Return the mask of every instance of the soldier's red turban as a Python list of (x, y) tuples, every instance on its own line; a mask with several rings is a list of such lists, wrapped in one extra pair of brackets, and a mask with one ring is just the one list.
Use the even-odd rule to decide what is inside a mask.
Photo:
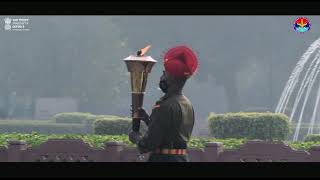
[(164, 66), (166, 71), (170, 74), (176, 77), (181, 78), (183, 77), (188, 78), (194, 74), (198, 67), (198, 59), (196, 55), (189, 47), (185, 46), (178, 46), (172, 48), (168, 50), (164, 57)]

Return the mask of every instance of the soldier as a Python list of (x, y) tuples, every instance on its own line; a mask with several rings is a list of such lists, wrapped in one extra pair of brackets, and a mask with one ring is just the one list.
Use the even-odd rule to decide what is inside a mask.
[(170, 49), (164, 56), (164, 65), (165, 69), (160, 79), (159, 88), (166, 94), (155, 103), (150, 117), (142, 107), (139, 111), (140, 116), (148, 127), (148, 130), (143, 137), (140, 133), (132, 131), (129, 134), (130, 141), (136, 144), (141, 154), (142, 153), (151, 152), (148, 162), (188, 162), (189, 160), (186, 152), (187, 146), (187, 142), (189, 141), (194, 125), (194, 110), (188, 98), (183, 95), (182, 90), (188, 78), (194, 74), (198, 66), (198, 59), (191, 49), (185, 46), (179, 46)]

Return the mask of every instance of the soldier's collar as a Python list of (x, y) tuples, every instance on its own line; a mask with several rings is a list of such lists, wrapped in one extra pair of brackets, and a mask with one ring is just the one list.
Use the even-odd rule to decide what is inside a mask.
[(160, 98), (160, 102), (163, 101), (169, 97), (168, 94), (166, 94)]
[(171, 97), (175, 95), (182, 95), (182, 92), (180, 91), (176, 92), (170, 92), (166, 93), (163, 97), (160, 98), (160, 101), (163, 101), (170, 97)]

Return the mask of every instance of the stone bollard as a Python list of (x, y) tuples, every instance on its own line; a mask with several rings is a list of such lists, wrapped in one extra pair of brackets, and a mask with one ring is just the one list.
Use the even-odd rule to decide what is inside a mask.
[(23, 151), (27, 149), (27, 145), (26, 142), (22, 141), (14, 140), (9, 140), (8, 143), (8, 150), (7, 148), (8, 156), (8, 162), (22, 162), (23, 160)]
[(204, 149), (203, 157), (202, 158), (203, 162), (216, 162), (219, 156), (219, 155), (223, 150), (223, 144), (219, 142), (209, 142), (211, 143), (206, 143), (206, 145)]
[(108, 162), (120, 162), (121, 160), (121, 153), (123, 150), (125, 146), (126, 145), (122, 142), (106, 142), (105, 145), (105, 151), (106, 155), (105, 155), (107, 163)]

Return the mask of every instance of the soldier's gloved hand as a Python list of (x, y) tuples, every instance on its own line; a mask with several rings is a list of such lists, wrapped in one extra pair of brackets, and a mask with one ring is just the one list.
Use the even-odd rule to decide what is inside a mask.
[[(141, 120), (145, 122), (147, 126), (149, 123), (149, 118), (150, 118), (148, 114), (144, 108), (139, 108), (138, 111), (139, 117), (143, 118)], [(131, 113), (133, 113), (132, 104), (131, 106)]]
[(148, 126), (149, 122), (149, 118), (150, 118), (148, 114), (144, 108), (139, 108), (138, 111), (139, 115), (142, 119), (142, 121), (144, 121)]
[(131, 131), (128, 136), (129, 136), (129, 139), (132, 143), (137, 144), (140, 140), (142, 137), (141, 133), (140, 132), (132, 131)]

